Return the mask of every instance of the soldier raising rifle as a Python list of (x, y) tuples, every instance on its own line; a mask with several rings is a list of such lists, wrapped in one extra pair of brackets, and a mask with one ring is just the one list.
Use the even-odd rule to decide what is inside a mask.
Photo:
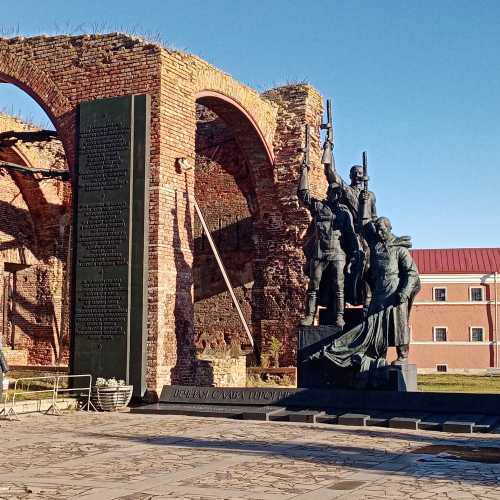
[(340, 176), (336, 170), (335, 161), (333, 154), (333, 141), (332, 124), (331, 103), (327, 99), (327, 123), (322, 125), (322, 129), (327, 129), (327, 134), (323, 148), (323, 154), (322, 163), (324, 164), (325, 174), (330, 184), (339, 184), (342, 189), (342, 196), (341, 203), (345, 204), (349, 209), (355, 223), (357, 233), (360, 234), (363, 227), (366, 223), (377, 220), (376, 203), (375, 194), (368, 190), (367, 161), (367, 156), (365, 151), (363, 154), (363, 165), (353, 165), (350, 170), (350, 184), (346, 183)]
[(306, 135), (304, 153), (297, 193), (299, 199), (309, 210), (313, 219), (312, 224), (314, 231), (304, 249), (307, 260), (305, 269), (309, 279), (306, 304), (306, 315), (300, 323), (305, 326), (313, 324), (318, 302), (318, 297), (323, 275), (328, 271), (328, 279), (324, 281), (327, 287), (326, 294), (332, 301), (331, 308), (335, 316), (334, 324), (342, 329), (344, 325), (344, 273), (346, 262), (346, 257), (351, 261), (359, 252), (359, 244), (354, 229), (352, 218), (348, 210), (339, 203), (342, 192), (340, 184), (330, 183), (328, 189), (326, 199), (322, 200), (315, 199), (310, 195), (308, 175), (309, 163), (309, 128), (307, 124), (305, 129)]

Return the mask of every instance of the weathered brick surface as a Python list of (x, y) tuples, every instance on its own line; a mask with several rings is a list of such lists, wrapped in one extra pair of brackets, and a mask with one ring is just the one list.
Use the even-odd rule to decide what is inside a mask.
[[(70, 212), (70, 185), (56, 179), (43, 179), (0, 169), (0, 268), (2, 272), (2, 285), (0, 289), (0, 301), (2, 309), (2, 335), (4, 345), (25, 353), (27, 364), (38, 365), (68, 363), (68, 322), (67, 261), (69, 248)], [(61, 142), (55, 139), (28, 142), (16, 139), (16, 132), (37, 131), (37, 128), (5, 115), (0, 115), (0, 133), (12, 133), (0, 149), (0, 159), (29, 167), (65, 169), (64, 151)]]
[[(241, 154), (248, 164), (248, 182), (243, 191), (233, 171), (234, 180), (228, 183), (231, 160), (219, 162), (219, 168), (213, 177), (215, 184), (226, 183), (228, 196), (233, 196), (243, 211), (243, 197), (252, 216), (253, 266), (253, 285), (245, 312), (250, 315), (255, 337), (265, 350), (269, 340), (267, 332), (272, 331), (286, 342), (282, 363), (293, 363), (296, 323), (302, 308), (302, 291), (295, 288), (303, 283), (301, 268), (300, 232), (307, 226), (307, 214), (298, 205), (295, 193), (300, 157), (297, 150), (303, 139), (303, 124), (314, 125), (312, 185), (314, 189), (322, 190), (322, 173), (319, 168), (318, 127), (322, 100), (315, 90), (307, 85), (283, 87), (261, 95), (196, 57), (168, 49), (122, 34), (66, 36), (0, 39), (0, 79), (13, 83), (28, 91), (42, 105), (54, 122), (64, 146), (69, 168), (75, 167), (76, 112), (79, 102), (104, 97), (149, 93), (152, 99), (151, 136), (151, 164), (148, 323), (148, 385), (153, 391), (170, 382), (192, 382), (195, 374), (194, 361), (196, 309), (193, 304), (193, 278), (200, 267), (194, 262), (196, 222), (192, 200), (201, 179), (200, 158), (196, 162), (196, 103), (204, 105), (217, 114), (231, 132)], [(181, 174), (176, 168), (176, 160), (182, 156), (199, 167)], [(238, 259), (248, 259), (248, 253), (241, 256), (234, 255), (235, 267)], [(220, 200), (222, 213), (227, 209), (226, 200)], [(236, 195), (235, 183), (244, 196)]]
[(246, 387), (246, 360), (245, 356), (220, 358), (201, 355), (196, 361), (195, 368), (194, 384), (198, 386), (229, 387)]
[[(253, 270), (255, 254), (254, 236), (255, 194), (250, 177), (249, 167), (231, 131), (218, 116), (201, 105), (198, 110), (198, 121), (196, 141), (195, 188), (196, 198), (220, 255), (246, 319), (250, 326), (252, 322), (252, 304)], [(239, 319), (208, 241), (202, 229), (200, 221), (195, 218), (193, 275), (194, 281), (194, 311), (196, 342), (197, 348), (221, 348), (232, 343), (237, 339), (241, 345), (248, 346), (249, 342)]]

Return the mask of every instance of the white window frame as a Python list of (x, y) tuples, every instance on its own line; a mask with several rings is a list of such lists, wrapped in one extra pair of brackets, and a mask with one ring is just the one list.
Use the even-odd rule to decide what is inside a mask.
[[(433, 341), (439, 343), (444, 343), (448, 342), (448, 327), (446, 326), (433, 326)], [(444, 341), (437, 341), (436, 338), (436, 329), (439, 329), (437, 328), (442, 329), (440, 328), (445, 329), (446, 335), (446, 340)]]
[[(485, 288), (482, 286), (470, 286), (469, 289), (469, 301), (472, 302), (484, 302), (485, 300)], [(472, 300), (472, 290), (475, 289), (480, 289), (481, 291), (481, 300), (479, 301)]]
[[(485, 341), (485, 328), (481, 326), (470, 326), (469, 329), (469, 341), (472, 342), (477, 343), (481, 343)], [(474, 329), (481, 329), (482, 333), (482, 340), (480, 341), (473, 341), (472, 336), (472, 330)]]
[[(448, 364), (446, 363), (438, 363), (440, 364), (436, 364), (436, 372), (439, 373), (448, 373)], [(440, 371), (438, 370), (438, 366), (445, 366), (446, 368), (446, 370), (444, 371)]]
[[(432, 292), (432, 298), (434, 302), (447, 302), (448, 300), (448, 294), (447, 287), (441, 286), (436, 286), (438, 287), (433, 287)], [(445, 299), (444, 301), (440, 301), (436, 300), (436, 296), (435, 293), (437, 289), (441, 289), (445, 291)]]

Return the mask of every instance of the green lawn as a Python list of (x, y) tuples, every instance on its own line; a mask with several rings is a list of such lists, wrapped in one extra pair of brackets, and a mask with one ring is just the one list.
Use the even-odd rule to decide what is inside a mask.
[(418, 390), (425, 392), (451, 392), (488, 393), (500, 393), (500, 377), (472, 375), (446, 374), (428, 374), (424, 375), (418, 375)]

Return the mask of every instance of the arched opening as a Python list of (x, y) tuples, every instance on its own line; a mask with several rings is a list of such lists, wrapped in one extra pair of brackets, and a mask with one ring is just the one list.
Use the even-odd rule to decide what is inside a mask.
[(18, 86), (4, 82), (8, 79), (0, 76), (0, 130), (0, 270), (1, 346), (11, 366), (34, 366), (67, 365), (69, 353), (69, 336), (68, 313), (69, 308), (68, 261), (70, 246), (71, 200), (71, 186), (67, 177), (68, 168), (64, 148), (51, 120), (41, 107)]
[[(202, 92), (197, 99), (197, 113), (195, 177), (195, 196), (217, 247), (243, 313), (258, 347), (258, 323), (260, 313), (256, 290), (262, 287), (258, 256), (266, 242), (263, 220), (265, 213), (266, 183), (272, 176), (272, 162), (269, 150), (259, 131), (245, 110), (227, 99), (212, 92)], [(196, 219), (194, 227), (193, 270), (194, 292), (194, 322), (197, 351), (219, 356), (249, 351), (250, 344), (200, 222)]]

